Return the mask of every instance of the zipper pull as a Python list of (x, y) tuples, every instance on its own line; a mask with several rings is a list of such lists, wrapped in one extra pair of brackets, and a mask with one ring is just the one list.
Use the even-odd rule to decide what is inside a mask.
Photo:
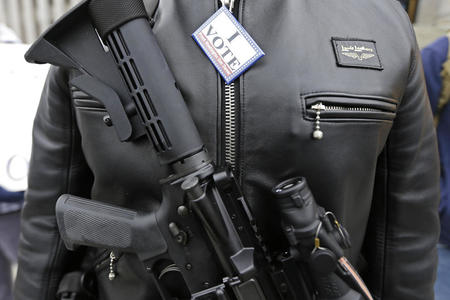
[(233, 12), (234, 4), (235, 0), (221, 0), (223, 6), (228, 7), (230, 12), (232, 13)]
[(112, 250), (110, 253), (110, 266), (109, 264), (110, 270), (108, 275), (108, 279), (111, 281), (113, 281), (116, 277), (117, 273), (116, 273), (114, 268), (114, 264), (117, 260), (117, 258), (113, 252)]
[(312, 137), (317, 140), (321, 140), (323, 137), (323, 133), (320, 129), (320, 116), (321, 110), (325, 110), (325, 104), (324, 106), (321, 102), (317, 104), (316, 104), (311, 107), (314, 110), (316, 110), (315, 125)]

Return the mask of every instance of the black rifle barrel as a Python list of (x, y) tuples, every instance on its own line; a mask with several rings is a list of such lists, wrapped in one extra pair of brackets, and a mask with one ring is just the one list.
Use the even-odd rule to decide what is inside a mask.
[(158, 154), (161, 164), (172, 164), (193, 156), (204, 149), (204, 145), (183, 98), (177, 86), (173, 75), (151, 29), (142, 0), (92, 0), (89, 4), (89, 11), (97, 31), (112, 53), (124, 80), (134, 101), (141, 120), (145, 127), (148, 136)]

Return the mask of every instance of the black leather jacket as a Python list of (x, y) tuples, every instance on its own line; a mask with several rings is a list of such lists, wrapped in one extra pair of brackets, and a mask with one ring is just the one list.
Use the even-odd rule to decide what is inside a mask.
[[(269, 189), (280, 181), (293, 176), (305, 176), (320, 205), (335, 213), (350, 233), (353, 246), (348, 254), (352, 262), (358, 266), (376, 299), (391, 300), (432, 300), (436, 265), (436, 244), (439, 233), (437, 206), (439, 198), (439, 167), (432, 118), (428, 103), (419, 51), (407, 16), (397, 1), (389, 0), (275, 0), (240, 0), (236, 8), (239, 20), (267, 54), (237, 80), (237, 143), (236, 170), (246, 198), (252, 206), (271, 250), (284, 245), (277, 218), (273, 217), (274, 205)], [(151, 146), (144, 136), (121, 144), (113, 128), (104, 125), (105, 110), (99, 102), (87, 97), (67, 83), (77, 73), (63, 67), (52, 67), (46, 82), (34, 125), (32, 159), (23, 217), (15, 300), (54, 299), (57, 286), (63, 274), (82, 265), (96, 265), (101, 299), (125, 299), (124, 291), (133, 290), (132, 299), (153, 299), (148, 279), (133, 256), (125, 255), (118, 261), (119, 277), (113, 282), (107, 281), (108, 267), (100, 262), (103, 253), (91, 249), (75, 252), (67, 252), (59, 236), (54, 214), (55, 200), (65, 192), (148, 212), (158, 207), (160, 195), (158, 179), (167, 176), (167, 169), (159, 165)], [(161, 0), (154, 14), (154, 31), (207, 148), (218, 164), (224, 164), (224, 92), (220, 77), (190, 36), (219, 6), (216, 0)], [(321, 140), (312, 139), (316, 114), (311, 105), (319, 102), (338, 107), (334, 112), (322, 112), (320, 126), (324, 134)], [(368, 59), (361, 57), (367, 50), (344, 56), (344, 46), (351, 47), (353, 41), (377, 51)], [(68, 34), (68, 38), (87, 47), (102, 49), (100, 44), (91, 45)], [(343, 44), (332, 37), (351, 40), (350, 44)]]

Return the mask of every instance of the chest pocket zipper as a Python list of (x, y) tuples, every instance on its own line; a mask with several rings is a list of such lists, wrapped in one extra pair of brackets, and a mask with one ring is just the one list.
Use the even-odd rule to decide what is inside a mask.
[(111, 281), (115, 279), (118, 274), (117, 271), (117, 265), (116, 265), (122, 254), (116, 255), (112, 250), (111, 252), (107, 251), (107, 252), (103, 253), (100, 258), (95, 265), (95, 271), (98, 273), (106, 269), (108, 269), (108, 279)]
[(314, 128), (312, 134), (313, 138), (319, 140), (323, 138), (324, 134), (321, 128), (321, 122), (350, 122), (391, 121), (395, 118), (397, 106), (397, 100), (389, 98), (374, 96), (346, 95), (347, 94), (317, 94), (315, 95), (309, 95), (303, 98), (305, 106), (305, 118), (314, 122)]
[(77, 88), (75, 87), (71, 87), (71, 96), (76, 107), (80, 109), (91, 110), (106, 111), (105, 106), (101, 103)]

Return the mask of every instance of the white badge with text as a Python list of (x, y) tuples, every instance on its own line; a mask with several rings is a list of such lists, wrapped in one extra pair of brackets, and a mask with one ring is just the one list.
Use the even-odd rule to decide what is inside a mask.
[(213, 15), (196, 31), (191, 35), (205, 53), (228, 85), (238, 77), (250, 67), (265, 54), (248, 33), (224, 5)]

